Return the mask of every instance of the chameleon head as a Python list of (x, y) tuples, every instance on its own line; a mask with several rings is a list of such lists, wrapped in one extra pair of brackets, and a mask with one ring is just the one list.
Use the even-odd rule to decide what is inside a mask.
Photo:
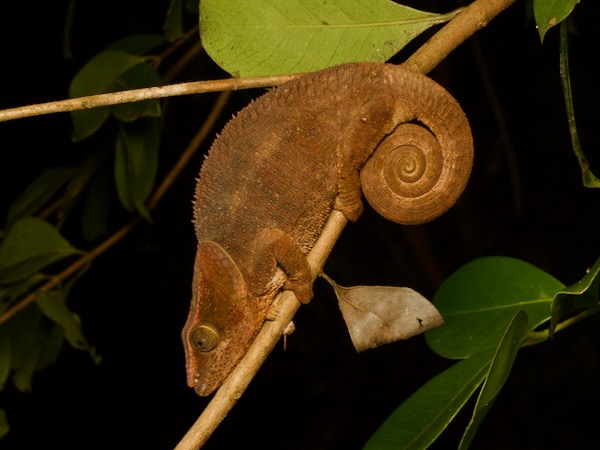
[(192, 285), (192, 300), (190, 310), (182, 335), (186, 358), (187, 384), (200, 396), (209, 395), (218, 388), (243, 356), (259, 329), (264, 318), (263, 314), (256, 310), (257, 303), (248, 298), (248, 293), (242, 273), (225, 249), (213, 241), (199, 242), (194, 269), (194, 277)]

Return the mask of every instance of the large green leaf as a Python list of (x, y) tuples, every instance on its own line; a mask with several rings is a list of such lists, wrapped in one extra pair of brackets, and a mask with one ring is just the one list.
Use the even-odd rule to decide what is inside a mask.
[(534, 0), (533, 9), (538, 31), (542, 42), (545, 36), (545, 35), (550, 28), (560, 23), (571, 13), (575, 6), (581, 0)]
[(426, 334), (426, 339), (431, 348), (440, 355), (450, 358), (463, 358), (497, 346), (513, 316), (520, 309), (526, 311), (533, 329), (550, 318), (550, 307), (555, 294), (564, 288), (563, 284), (548, 274), (527, 262), (507, 257), (485, 257), (468, 263), (446, 279), (434, 297), (433, 302), (444, 318), (445, 325)]
[(386, 450), (407, 449), (414, 450), (427, 448), (442, 432), (474, 393), (483, 381), (494, 352), (490, 350), (473, 356), (455, 364), (432, 379), (420, 388), (408, 399), (398, 407), (371, 437), (365, 446), (363, 450)]
[(83, 253), (70, 245), (55, 228), (44, 221), (36, 218), (26, 217), (16, 222), (8, 231), (0, 246), (0, 285), (18, 282), (30, 277), (48, 265), (68, 256)]
[(420, 11), (400, 5), (389, 0), (256, 0), (252, 1), (242, 0), (201, 0), (200, 5), (200, 30), (202, 43), (207, 52), (218, 65), (235, 76), (248, 76), (308, 72), (347, 62), (358, 61), (385, 61), (394, 55), (416, 36), (431, 26), (449, 20), (453, 15), (441, 15)]
[(150, 218), (145, 202), (153, 186), (157, 171), (158, 164), (159, 132), (160, 128), (158, 120), (146, 119), (123, 125), (117, 139), (115, 165), (115, 176), (118, 194), (123, 205), (130, 211), (138, 211), (148, 219)]
[(507, 379), (518, 351), (531, 332), (528, 321), (527, 314), (522, 310), (518, 310), (508, 325), (495, 353), (485, 377), (485, 381), (476, 403), (472, 417), (460, 443), (459, 449), (464, 450), (468, 448), (479, 426), (490, 409), (500, 391)]

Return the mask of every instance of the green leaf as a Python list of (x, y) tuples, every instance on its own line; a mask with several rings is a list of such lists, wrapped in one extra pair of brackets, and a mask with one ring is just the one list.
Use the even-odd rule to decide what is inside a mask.
[(551, 302), (555, 294), (565, 286), (548, 274), (528, 263), (520, 260), (504, 257), (485, 257), (470, 262), (448, 277), (435, 295), (433, 302), (441, 313), (445, 323), (443, 327), (430, 331), (426, 336), (426, 341), (435, 352), (449, 358), (464, 358), (491, 348), (496, 348), (514, 314), (521, 309), (526, 310), (533, 329), (549, 319)]
[[(146, 61), (143, 57), (115, 50), (107, 50), (100, 53), (90, 60), (76, 75), (70, 84), (69, 95), (73, 98), (114, 91), (114, 87), (120, 76), (136, 65)], [(73, 141), (80, 141), (95, 133), (109, 116), (110, 107), (104, 107), (78, 111), (71, 112), (74, 127), (72, 137)]]
[(138, 211), (146, 218), (151, 219), (145, 204), (146, 200), (153, 186), (157, 171), (158, 164), (159, 132), (159, 122), (154, 119), (146, 119), (137, 121), (131, 124), (123, 124), (117, 140), (115, 164), (115, 177), (118, 195), (124, 207), (130, 211)]
[[(70, 98), (158, 85), (158, 76), (155, 69), (146, 63), (147, 57), (140, 56), (165, 42), (161, 35), (144, 34), (129, 36), (116, 42), (94, 57), (84, 65), (72, 80), (69, 90)], [(98, 130), (109, 116), (110, 106), (71, 112), (74, 128), (71, 138), (77, 142), (90, 136)], [(157, 115), (158, 100), (143, 101), (141, 106), (134, 108), (146, 112), (143, 114), (137, 112), (137, 116), (144, 115)], [(148, 67), (132, 71), (136, 66), (142, 64)]]
[(600, 188), (600, 180), (592, 171), (588, 160), (584, 152), (579, 136), (575, 115), (572, 89), (571, 85), (569, 64), (567, 23), (563, 22), (560, 26), (559, 53), (559, 62), (561, 83), (562, 87), (572, 147), (580, 167), (582, 177), (583, 185), (590, 188)]
[(134, 55), (142, 55), (163, 44), (165, 41), (164, 37), (158, 34), (137, 34), (135, 35), (128, 36), (113, 43), (107, 47), (107, 50), (114, 50), (127, 53)]
[(74, 22), (75, 13), (77, 0), (69, 0), (68, 6), (66, 10), (65, 21), (63, 27), (63, 57), (65, 60), (72, 61), (74, 60), (72, 49), (72, 30)]
[(5, 384), (10, 374), (10, 370), (12, 362), (12, 349), (10, 340), (9, 336), (4, 328), (0, 327), (0, 392), (4, 389)]
[(473, 415), (460, 443), (459, 449), (467, 449), (469, 446), (477, 430), (507, 379), (515, 359), (518, 351), (521, 347), (531, 332), (526, 312), (522, 310), (518, 310), (508, 325), (496, 351), (488, 370), (484, 384), (475, 406)]
[(416, 36), (430, 27), (450, 20), (454, 14), (442, 15), (420, 11), (386, 0), (331, 0), (326, 2), (321, 0), (234, 0), (226, 2), (219, 0), (201, 0), (200, 5), (200, 29), (202, 44), (213, 60), (226, 71), (237, 77), (306, 72), (321, 69), (346, 62), (361, 61), (385, 61), (394, 55)]
[(541, 41), (543, 42), (545, 35), (550, 28), (558, 24), (568, 17), (579, 0), (534, 0), (533, 9), (536, 22)]
[(82, 231), (84, 238), (90, 241), (95, 239), (108, 233), (108, 215), (112, 190), (111, 190), (113, 181), (103, 169), (92, 179), (85, 198), (81, 217)]
[(183, 26), (183, 0), (171, 0), (167, 13), (163, 27), (163, 30), (168, 41), (172, 42), (184, 35)]
[(3, 371), (1, 375), (4, 381), (7, 374), (4, 370), (8, 367), (12, 372), (13, 383), (17, 389), (23, 392), (27, 392), (31, 390), (32, 379), (35, 372), (47, 367), (55, 362), (64, 342), (63, 333), (63, 328), (45, 319), (38, 306), (32, 305), (23, 310), (0, 328), (0, 357)]
[(29, 392), (31, 389), (31, 382), (34, 373), (45, 342), (45, 334), (42, 330), (42, 316), (38, 308), (30, 306), (16, 316), (4, 326), (10, 339), (12, 350), (12, 356), (11, 367), (13, 371), (12, 377), (13, 383), (18, 390), (22, 392)]
[(598, 309), (600, 302), (600, 258), (598, 258), (592, 268), (588, 270), (584, 277), (578, 282), (561, 290), (555, 295), (551, 308), (551, 322), (549, 331), (551, 336), (559, 322), (566, 316), (578, 311), (591, 308)]
[[(113, 84), (114, 90), (117, 91), (143, 88), (156, 86), (160, 84), (160, 76), (156, 69), (149, 64), (143, 63), (133, 67), (119, 77)], [(156, 98), (142, 101), (117, 105), (112, 107), (112, 114), (119, 120), (125, 122), (131, 122), (142, 117), (160, 117), (161, 113), (160, 101)]]
[(7, 417), (6, 412), (4, 409), (0, 409), (0, 439), (1, 439), (9, 433), (10, 429), (10, 428)]
[(420, 388), (395, 410), (390, 416), (370, 438), (363, 450), (404, 449), (414, 450), (427, 448), (439, 436), (482, 383), (493, 355), (493, 351), (488, 351), (472, 356), (455, 364), (432, 379)]
[(27, 279), (48, 265), (71, 255), (83, 253), (70, 245), (55, 228), (44, 221), (36, 218), (26, 217), (16, 222), (8, 231), (0, 246), (0, 284), (13, 283)]
[(15, 301), (20, 298), (35, 285), (46, 279), (46, 276), (41, 274), (37, 274), (22, 281), (11, 283), (4, 286), (0, 286), (0, 313), (2, 313)]
[(74, 348), (86, 350), (89, 352), (93, 359), (97, 361), (96, 351), (89, 343), (85, 337), (81, 328), (81, 322), (78, 316), (67, 308), (64, 293), (60, 290), (55, 290), (50, 292), (40, 292), (36, 293), (36, 303), (44, 315), (60, 327), (65, 338)]
[(36, 371), (38, 371), (55, 364), (65, 341), (62, 328), (55, 324), (50, 327), (49, 332), (45, 335), (41, 350), (36, 365)]
[(74, 175), (75, 171), (73, 168), (61, 167), (55, 167), (47, 170), (40, 175), (27, 187), (23, 193), (11, 206), (8, 212), (6, 222), (7, 226), (12, 225), (16, 220), (26, 216), (32, 215), (45, 205), (69, 180)]

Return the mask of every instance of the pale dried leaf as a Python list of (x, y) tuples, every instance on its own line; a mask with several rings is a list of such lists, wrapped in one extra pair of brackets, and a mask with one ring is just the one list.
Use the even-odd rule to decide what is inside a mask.
[(388, 343), (409, 338), (442, 325), (443, 319), (435, 307), (424, 297), (412, 289), (405, 287), (379, 286), (359, 286), (347, 288), (338, 285), (330, 279), (326, 278), (333, 287), (337, 297), (339, 306), (356, 350), (362, 351)]

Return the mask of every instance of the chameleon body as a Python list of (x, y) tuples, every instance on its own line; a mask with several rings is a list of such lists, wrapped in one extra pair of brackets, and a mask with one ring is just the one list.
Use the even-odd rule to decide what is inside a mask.
[[(445, 210), (455, 201), (467, 182), (472, 162), (472, 142), (468, 122), (455, 100), (441, 87), (425, 76), (393, 65), (373, 63), (351, 63), (309, 74), (276, 88), (250, 104), (228, 123), (213, 144), (202, 166), (197, 184), (194, 206), (194, 222), (198, 243), (189, 316), (182, 332), (186, 357), (187, 383), (202, 397), (213, 392), (241, 359), (267, 317), (268, 310), (279, 290), (292, 289), (300, 302), (307, 303), (312, 298), (311, 275), (305, 256), (315, 244), (332, 209), (337, 209), (353, 222), (362, 213), (361, 169), (381, 143), (390, 139), (403, 123), (416, 122), (450, 149), (441, 161), (447, 168), (436, 173), (458, 180), (453, 185), (434, 192), (435, 202), (446, 202)], [(400, 222), (416, 223), (432, 219), (416, 217), (420, 212), (409, 213), (406, 219), (397, 219), (383, 211), (384, 216)], [(376, 188), (370, 197), (380, 196)]]

